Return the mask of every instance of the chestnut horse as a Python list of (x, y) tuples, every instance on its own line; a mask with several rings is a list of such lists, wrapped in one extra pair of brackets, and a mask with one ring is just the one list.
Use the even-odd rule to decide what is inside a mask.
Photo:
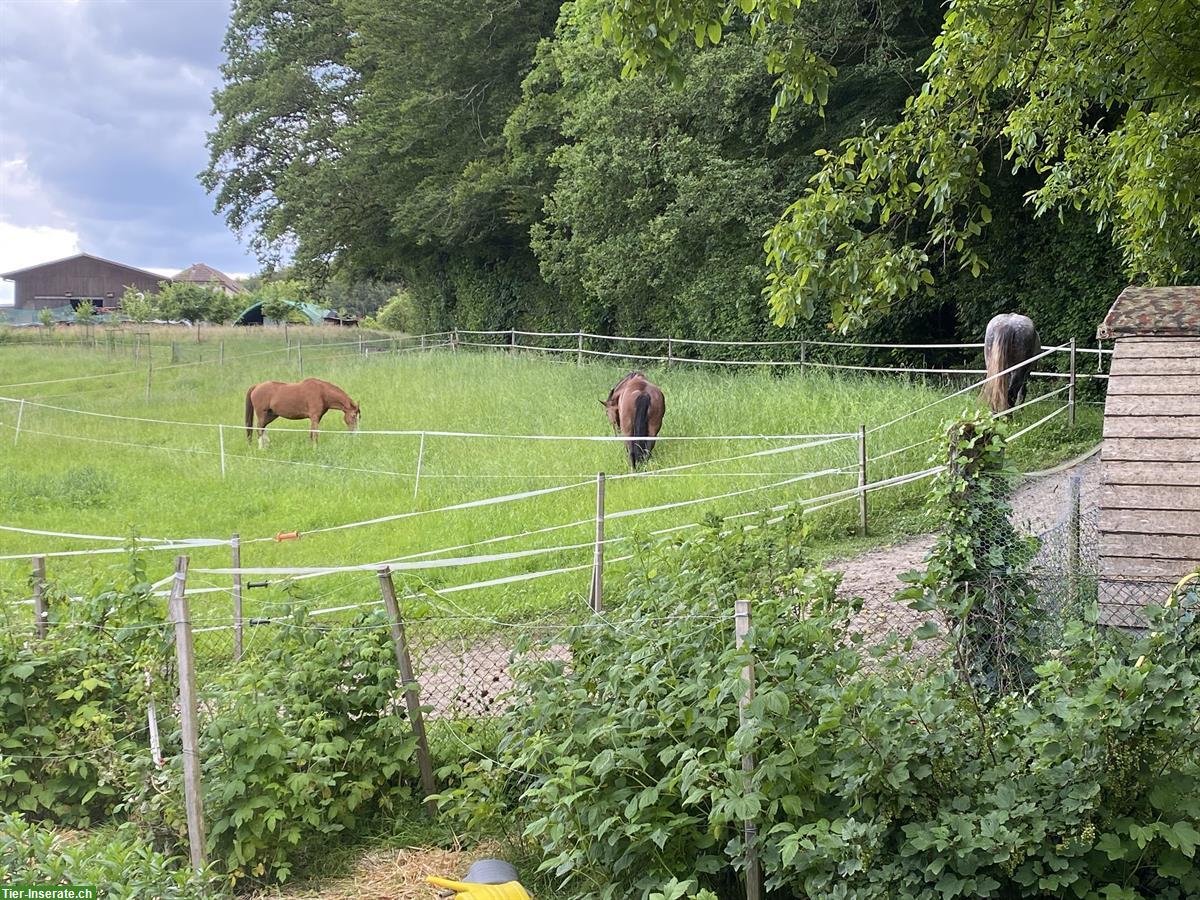
[(310, 420), (310, 440), (316, 444), (320, 420), (329, 409), (336, 409), (343, 412), (345, 422), (350, 431), (356, 431), (361, 408), (341, 389), (331, 383), (310, 377), (299, 383), (286, 383), (275, 381), (264, 382), (251, 387), (245, 397), (245, 424), (247, 440), (252, 442), (254, 430), (254, 415), (258, 417), (259, 447), (266, 448), (268, 440), (264, 429), (277, 418), (296, 420), (306, 418)]
[(612, 390), (607, 399), (601, 402), (614, 429), (633, 439), (626, 441), (631, 467), (636, 468), (648, 459), (655, 444), (654, 438), (659, 432), (665, 411), (665, 399), (662, 391), (640, 372), (630, 372)]
[[(987, 376), (994, 376), (1038, 355), (1042, 348), (1032, 319), (1020, 314), (999, 314), (991, 319), (986, 327), (984, 353)], [(1000, 413), (1020, 404), (1024, 399), (1026, 383), (1033, 366), (1031, 362), (1005, 374), (992, 378), (984, 384), (982, 391), (984, 398), (993, 413)]]

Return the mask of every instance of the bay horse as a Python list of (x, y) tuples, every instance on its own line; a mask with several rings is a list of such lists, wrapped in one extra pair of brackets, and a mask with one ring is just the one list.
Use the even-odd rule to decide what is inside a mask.
[(607, 399), (601, 402), (614, 429), (633, 439), (626, 441), (631, 466), (635, 469), (649, 458), (655, 443), (653, 439), (659, 432), (665, 411), (665, 398), (660, 388), (648, 381), (643, 373), (635, 371), (628, 374), (611, 390)]
[[(1039, 354), (1042, 348), (1033, 322), (1029, 317), (1018, 314), (998, 314), (989, 321), (985, 332), (984, 353), (987, 376), (993, 376)], [(982, 394), (993, 413), (1005, 412), (1023, 401), (1028, 377), (1034, 366), (1031, 362), (1005, 374), (992, 378), (983, 385)]]
[(310, 441), (316, 444), (320, 420), (329, 409), (336, 409), (343, 412), (345, 422), (350, 431), (356, 431), (361, 408), (342, 389), (331, 383), (313, 378), (296, 383), (269, 381), (252, 386), (245, 396), (245, 427), (248, 442), (252, 441), (254, 432), (254, 416), (258, 418), (259, 447), (264, 449), (268, 443), (265, 428), (277, 418), (296, 420), (307, 418), (310, 422)]

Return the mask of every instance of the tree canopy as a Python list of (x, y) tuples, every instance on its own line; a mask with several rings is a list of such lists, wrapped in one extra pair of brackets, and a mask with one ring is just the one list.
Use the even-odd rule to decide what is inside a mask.
[[(808, 189), (782, 216), (768, 237), (769, 299), (777, 322), (809, 315), (822, 300), (831, 303), (833, 319), (845, 328), (876, 317), (956, 265), (978, 273), (987, 263), (976, 241), (992, 219), (991, 186), (1004, 169), (1035, 176), (1025, 195), (1038, 214), (1084, 209), (1110, 234), (1130, 278), (1158, 284), (1195, 276), (1200, 265), (1200, 9), (1193, 0), (957, 0), (950, 4), (921, 76), (897, 123), (870, 128), (821, 154), (822, 164)], [(772, 22), (787, 21), (812, 4), (793, 0), (607, 0), (602, 18), (603, 33), (621, 50), (627, 75), (647, 66), (677, 72), (685, 43), (719, 44), (731, 24), (744, 19), (760, 41), (767, 41)], [(799, 37), (784, 51), (768, 56), (768, 68), (778, 77), (774, 113), (799, 100), (824, 106), (833, 69), (821, 47)]]
[(772, 321), (804, 334), (824, 324), (948, 338), (1007, 308), (1043, 312), (1057, 338), (1089, 336), (1121, 277), (1162, 282), (1196, 277), (1200, 179), (1195, 2), (961, 0), (945, 8), (933, 0), (460, 0), (391, 3), (384, 0), (237, 0), (226, 43), (209, 166), (200, 176), (233, 227), (247, 234), (266, 263), (290, 260), (290, 274), (331, 295), (352, 284), (376, 282), (362, 311), (404, 287), (412, 328), (577, 328), (751, 339), (765, 337)]

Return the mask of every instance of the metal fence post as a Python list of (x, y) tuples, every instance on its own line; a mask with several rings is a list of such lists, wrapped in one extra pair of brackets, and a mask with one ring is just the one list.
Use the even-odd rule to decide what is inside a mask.
[(43, 639), (47, 636), (48, 616), (45, 600), (46, 570), (44, 556), (35, 556), (32, 561), (32, 584), (36, 634), (39, 639)]
[[(436, 793), (436, 786), (419, 697), (419, 686), (414, 675), (403, 622), (401, 616), (390, 569), (385, 566), (378, 570), (382, 597), (389, 617), (394, 648), (403, 687), (408, 714), (417, 740), (417, 752), (422, 786), (426, 799)], [(425, 799), (425, 809), (430, 816), (436, 816), (437, 809), (436, 801)]]
[(1077, 472), (1071, 474), (1068, 480), (1067, 516), (1068, 528), (1068, 543), (1066, 564), (1069, 602), (1074, 604), (1080, 596), (1079, 579), (1081, 556), (1081, 489), (1082, 475)]
[(593, 612), (600, 613), (603, 609), (603, 579), (604, 545), (605, 493), (605, 474), (601, 472), (597, 474), (596, 489), (596, 531), (593, 570), (589, 602)]
[[(748, 819), (743, 822), (746, 860), (746, 900), (761, 900), (762, 876), (757, 847), (757, 826), (753, 820)], [(736, 646), (739, 651), (745, 649), (751, 622), (751, 602), (745, 599), (737, 599), (735, 603), (735, 636)], [(742, 678), (746, 688), (739, 699), (739, 725), (745, 726), (748, 706), (754, 698), (755, 675), (752, 654), (747, 650), (747, 659), (742, 671)], [(744, 777), (744, 789), (749, 788), (755, 767), (755, 755), (750, 751), (742, 757), (742, 769)]]
[(185, 800), (191, 864), (199, 871), (205, 864), (205, 836), (198, 737), (197, 704), (193, 636), (186, 594), (187, 556), (178, 556), (175, 561), (175, 573), (170, 592), (168, 605), (170, 618), (174, 626), (179, 688)]
[(861, 536), (866, 536), (868, 532), (868, 512), (867, 489), (868, 479), (867, 462), (868, 462), (866, 432), (866, 424), (860, 424), (859, 433), (859, 459), (858, 476), (859, 498), (859, 531)]
[(1077, 358), (1076, 339), (1071, 337), (1070, 344), (1069, 377), (1068, 394), (1068, 423), (1070, 427), (1074, 427), (1076, 420), (1076, 362)]
[(232, 591), (233, 601), (234, 635), (234, 661), (241, 660), (244, 650), (244, 630), (242, 582), (242, 576), (239, 570), (241, 566), (240, 541), (240, 533), (234, 533), (231, 538), (231, 562), (234, 570)]

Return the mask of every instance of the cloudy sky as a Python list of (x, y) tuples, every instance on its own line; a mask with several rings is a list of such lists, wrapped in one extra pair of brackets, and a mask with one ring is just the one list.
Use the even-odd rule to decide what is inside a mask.
[[(0, 273), (82, 251), (139, 267), (173, 272), (200, 261), (234, 275), (257, 270), (253, 256), (228, 229), (195, 176), (207, 163), (206, 132), (211, 126), (211, 91), (218, 85), (221, 45), (229, 16), (229, 0), (0, 0)], [(0, 303), (11, 302), (12, 282), (0, 282)]]

